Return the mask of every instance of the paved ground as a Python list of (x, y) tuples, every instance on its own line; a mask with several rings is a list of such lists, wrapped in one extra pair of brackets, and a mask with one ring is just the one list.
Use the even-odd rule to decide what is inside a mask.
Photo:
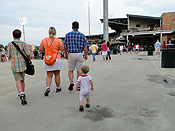
[(74, 91), (71, 93), (66, 92), (69, 84), (67, 73), (67, 62), (63, 60), (64, 69), (61, 73), (61, 80), (62, 92), (55, 94), (55, 84), (52, 84), (50, 96), (45, 98), (43, 95), (45, 88), (45, 79), (46, 75), (43, 68), (42, 61), (38, 60), (33, 61), (36, 68), (36, 75), (32, 77), (30, 76), (26, 76), (26, 89), (28, 104), (24, 106), (20, 104), (19, 98), (18, 98), (14, 80), (10, 70), (10, 63), (0, 63), (0, 130), (3, 131), (76, 131), (175, 131), (175, 124), (175, 68), (160, 68), (160, 57), (147, 56), (147, 52), (142, 52), (139, 54), (125, 54), (121, 56), (119, 55), (112, 56), (112, 61), (102, 61), (101, 56), (97, 56), (97, 61), (93, 63), (90, 55), (89, 60), (84, 63), (90, 66), (90, 74), (94, 81), (94, 92), (91, 93), (91, 109), (80, 113), (78, 109), (79, 103), (78, 96), (78, 92)]

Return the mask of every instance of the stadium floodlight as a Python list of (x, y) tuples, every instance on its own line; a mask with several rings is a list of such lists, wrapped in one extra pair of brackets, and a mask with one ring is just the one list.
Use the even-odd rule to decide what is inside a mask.
[(19, 18), (19, 22), (21, 26), (22, 24), (23, 30), (23, 36), (25, 42), (25, 32), (24, 27), (27, 23), (27, 18), (25, 17), (21, 18)]
[(87, 8), (88, 6), (88, 19), (89, 31), (89, 38), (90, 36), (90, 8), (93, 6), (91, 2), (89, 1), (91, 0), (88, 0), (86, 3)]

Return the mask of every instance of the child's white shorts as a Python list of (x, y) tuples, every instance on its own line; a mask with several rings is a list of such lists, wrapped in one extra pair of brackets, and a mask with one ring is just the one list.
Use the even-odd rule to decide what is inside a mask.
[(81, 99), (88, 98), (88, 97), (90, 94), (90, 92), (85, 93), (80, 91), (79, 99), (80, 98)]

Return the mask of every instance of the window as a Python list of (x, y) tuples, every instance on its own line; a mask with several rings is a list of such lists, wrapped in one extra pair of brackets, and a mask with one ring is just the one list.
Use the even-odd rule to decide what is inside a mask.
[(140, 27), (140, 24), (137, 24), (136, 27)]
[(172, 25), (175, 25), (175, 20), (172, 20)]

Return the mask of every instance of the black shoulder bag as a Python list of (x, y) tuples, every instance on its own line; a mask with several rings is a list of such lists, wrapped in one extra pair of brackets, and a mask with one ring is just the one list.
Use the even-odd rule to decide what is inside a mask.
[(27, 57), (25, 56), (23, 52), (22, 52), (17, 44), (13, 41), (11, 42), (20, 53), (23, 57), (26, 63), (27, 70), (26, 68), (25, 73), (29, 75), (34, 75), (35, 73), (34, 65), (33, 65), (31, 60)]

